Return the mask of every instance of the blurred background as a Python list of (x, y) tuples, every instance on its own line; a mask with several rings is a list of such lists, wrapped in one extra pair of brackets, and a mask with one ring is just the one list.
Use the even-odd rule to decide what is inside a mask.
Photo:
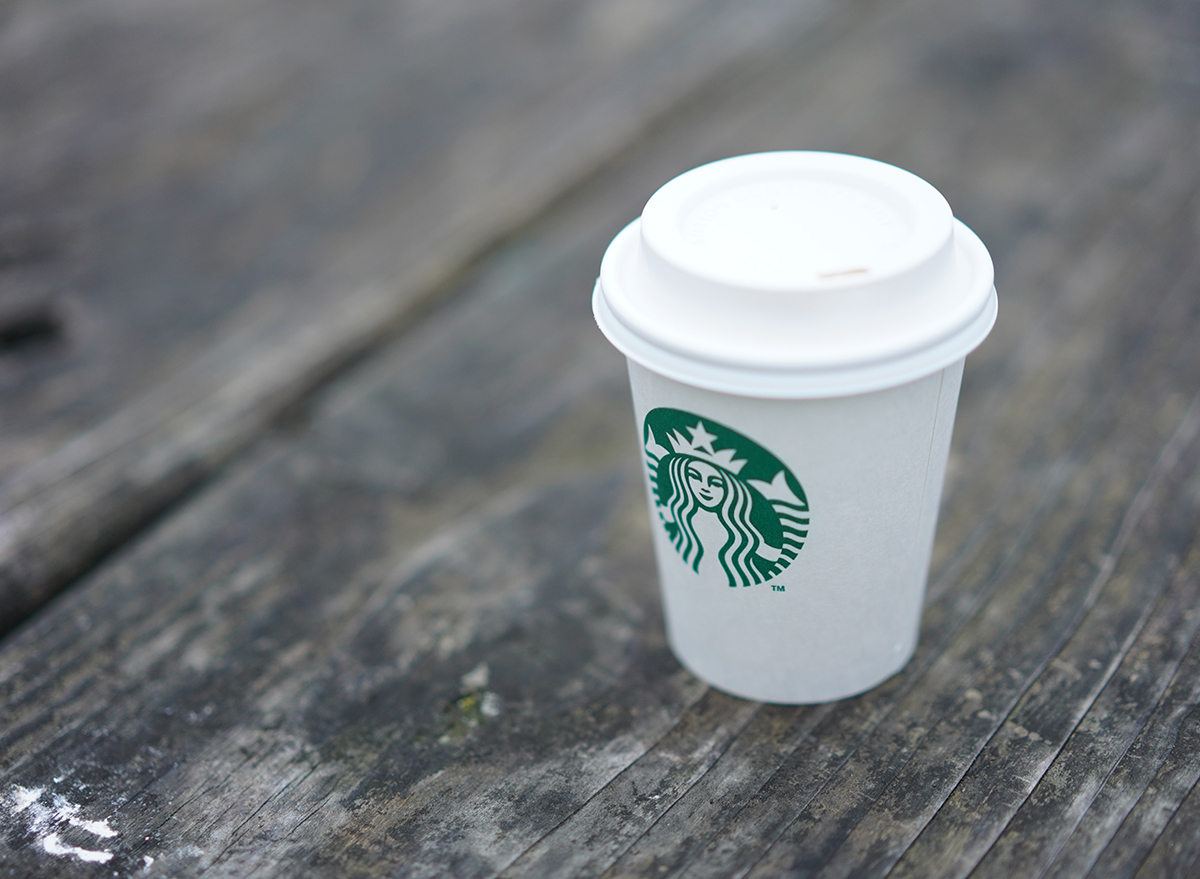
[[(1195, 229), (1195, 216), (1175, 213), (1194, 181), (1200, 76), (1200, 4), (1181, 0), (904, 0), (659, 0), (353, 0), (337, 4), (267, 0), (100, 0), (50, 3), (15, 0), (0, 11), (0, 507), (9, 509), (104, 464), (67, 515), (59, 510), (39, 526), (42, 544), (70, 533), (71, 551), (30, 548), (29, 515), (8, 529), (37, 561), (0, 551), (10, 585), (39, 594), (60, 585), (254, 437), (342, 367), (414, 322), (468, 267), (616, 167), (630, 182), (606, 213), (581, 265), (597, 266), (605, 241), (663, 181), (703, 161), (762, 149), (825, 149), (861, 154), (900, 165), (930, 180), (987, 243), (997, 263), (1002, 306), (997, 338), (976, 357), (978, 373), (1014, 334), (1037, 333), (1037, 316), (1051, 300), (1086, 306), (1090, 280), (1116, 270), (1105, 235), (1134, 236), (1158, 223)], [(568, 293), (587, 301), (593, 269), (583, 269)], [(1085, 256), (1066, 276), (1054, 248)], [(203, 426), (181, 426), (177, 416), (200, 407)], [(154, 452), (154, 472), (130, 474)]]

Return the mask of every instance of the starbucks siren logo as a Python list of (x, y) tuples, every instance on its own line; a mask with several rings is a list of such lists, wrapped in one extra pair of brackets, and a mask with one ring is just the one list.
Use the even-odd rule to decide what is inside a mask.
[(696, 572), (715, 563), (724, 571), (730, 587), (762, 584), (782, 572), (794, 561), (808, 533), (809, 506), (800, 483), (783, 463), (752, 440), (712, 420), (676, 409), (658, 408), (648, 413), (644, 422), (644, 443), (658, 516), (678, 553)]

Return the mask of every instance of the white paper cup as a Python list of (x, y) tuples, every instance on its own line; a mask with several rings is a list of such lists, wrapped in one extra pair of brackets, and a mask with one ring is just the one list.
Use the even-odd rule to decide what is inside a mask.
[(997, 314), (991, 261), (981, 242), (958, 221), (935, 188), (905, 171), (871, 160), (828, 153), (780, 152), (731, 158), (695, 169), (666, 184), (650, 199), (641, 217), (618, 235), (605, 255), (592, 304), (601, 330), (628, 358), (635, 413), (646, 464), (647, 489), (668, 635), (675, 656), (698, 677), (728, 692), (757, 700), (787, 703), (821, 702), (861, 693), (903, 668), (915, 646), (964, 358), (989, 332)]

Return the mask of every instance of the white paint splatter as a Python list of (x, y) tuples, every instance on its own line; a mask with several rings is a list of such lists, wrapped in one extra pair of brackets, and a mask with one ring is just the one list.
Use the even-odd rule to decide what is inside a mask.
[(212, 704), (207, 704), (199, 711), (189, 711), (187, 716), (190, 722), (195, 723), (202, 721), (211, 715), (215, 709)]
[(25, 815), (30, 831), (39, 837), (39, 842), (43, 850), (52, 855), (76, 857), (86, 862), (107, 863), (113, 856), (112, 851), (87, 849), (63, 843), (57, 830), (65, 824), (76, 827), (101, 838), (111, 838), (117, 836), (117, 832), (111, 828), (106, 820), (89, 820), (79, 817), (81, 807), (58, 794), (53, 794), (51, 806), (41, 802), (46, 789), (15, 786), (9, 792), (8, 801), (12, 815)]
[(500, 715), (502, 702), (501, 698), (496, 692), (488, 691), (482, 698), (480, 706), (481, 714), (486, 717), (492, 718)]
[(149, 869), (155, 863), (155, 858), (149, 855), (143, 855), (143, 861), (144, 869)]
[(49, 854), (63, 856), (74, 856), (86, 862), (106, 863), (114, 856), (110, 851), (93, 851), (74, 846), (66, 845), (62, 843), (57, 833), (50, 833), (41, 840), (42, 848)]
[(80, 810), (79, 806), (68, 801), (60, 795), (55, 794), (54, 799), (54, 805), (57, 816), (73, 826), (79, 827), (101, 838), (111, 838), (116, 836), (117, 832), (110, 827), (106, 821), (89, 821), (77, 817)]
[(11, 796), (11, 800), (14, 814), (18, 814), (26, 810), (38, 800), (44, 791), (44, 788), (29, 789), (18, 786), (14, 786)]
[(480, 663), (472, 670), (461, 676), (460, 683), (463, 689), (468, 690), (483, 690), (488, 685), (490, 676), (490, 670), (487, 662), (485, 661)]

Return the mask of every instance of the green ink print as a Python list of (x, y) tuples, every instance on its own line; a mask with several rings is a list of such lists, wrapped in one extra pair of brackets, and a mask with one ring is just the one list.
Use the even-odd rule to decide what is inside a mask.
[[(644, 422), (644, 446), (659, 520), (682, 559), (699, 574), (702, 561), (713, 552), (731, 587), (761, 584), (777, 576), (793, 563), (808, 534), (809, 506), (800, 482), (778, 458), (747, 437), (715, 421), (677, 409), (657, 408), (648, 413)], [(718, 547), (706, 546), (699, 532), (714, 533), (721, 529), (698, 529), (698, 516), (714, 518), (724, 528), (724, 543)]]

